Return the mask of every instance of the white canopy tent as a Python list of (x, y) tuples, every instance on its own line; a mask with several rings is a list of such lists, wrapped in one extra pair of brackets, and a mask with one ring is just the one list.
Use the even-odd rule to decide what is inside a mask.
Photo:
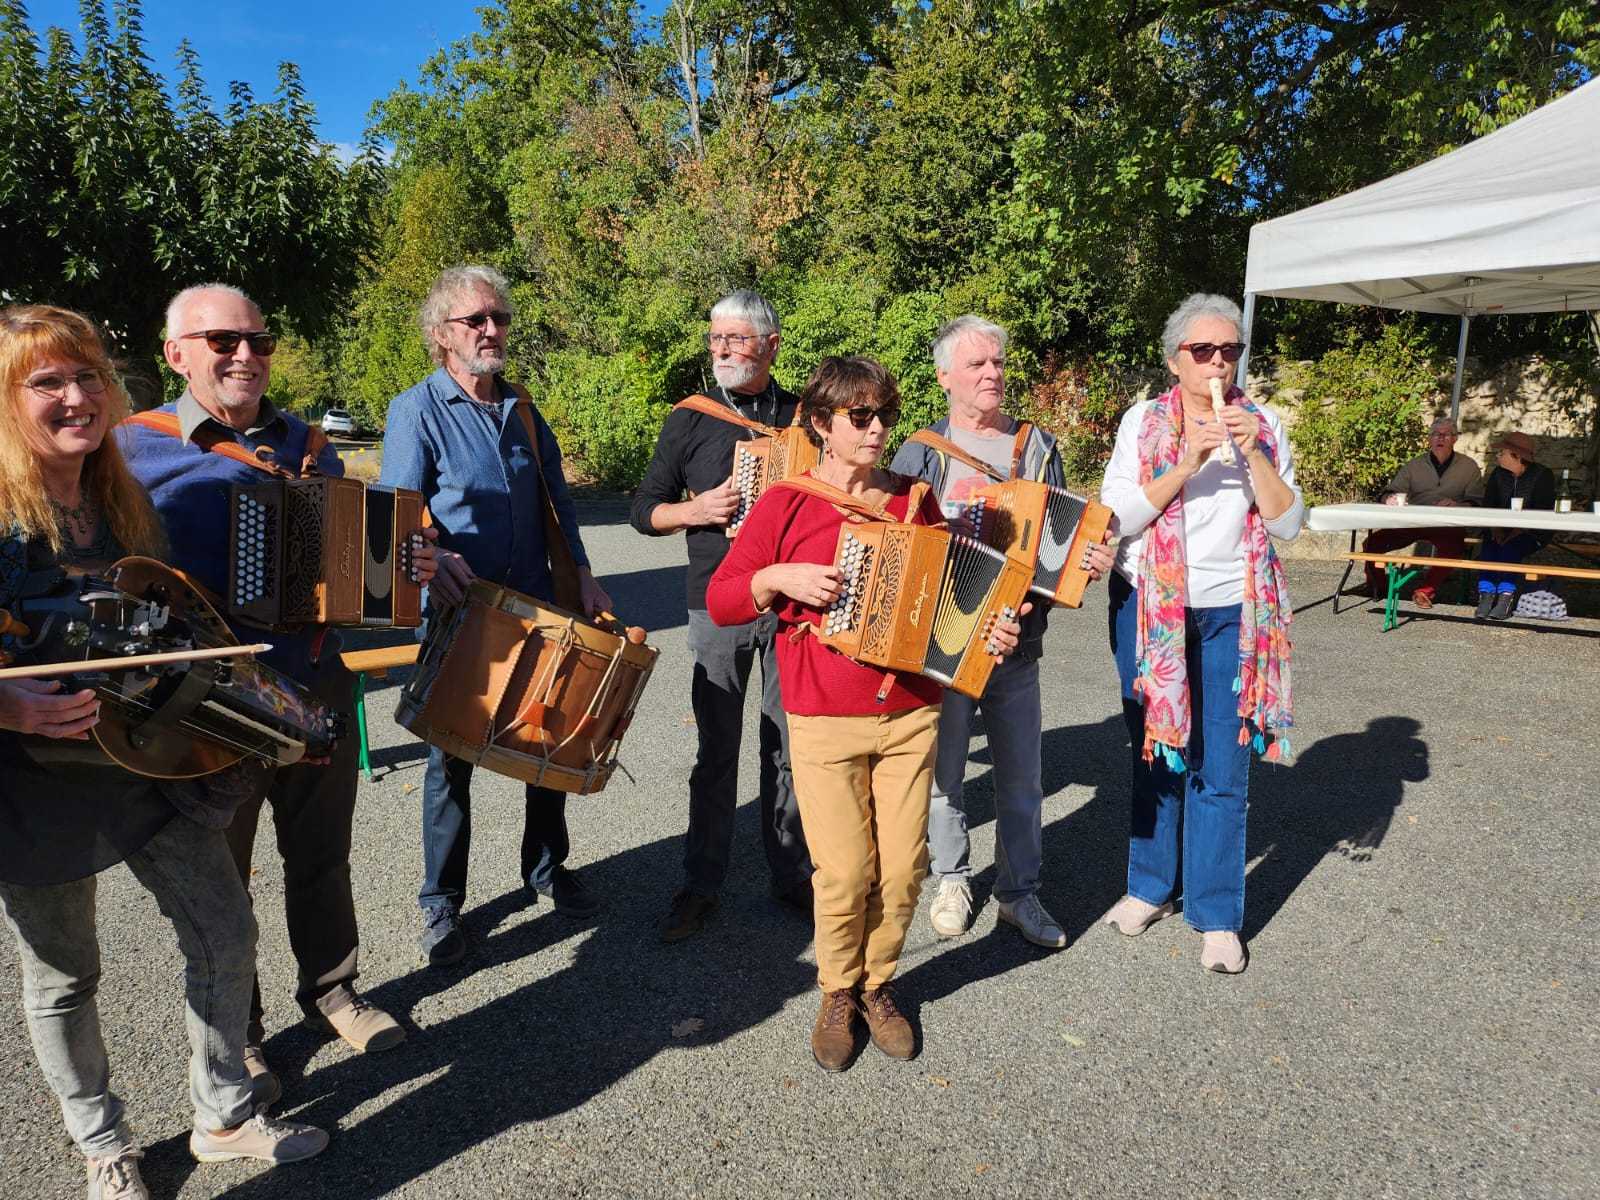
[[(1481, 314), (1600, 310), (1600, 79), (1595, 79), (1497, 131), (1411, 170), (1335, 199), (1252, 227), (1245, 282), (1244, 337), (1248, 345), (1257, 296), (1308, 299), (1457, 315), (1461, 322), (1451, 415), (1458, 416), (1469, 320)], [(1242, 387), (1248, 363), (1248, 347), (1237, 368)]]

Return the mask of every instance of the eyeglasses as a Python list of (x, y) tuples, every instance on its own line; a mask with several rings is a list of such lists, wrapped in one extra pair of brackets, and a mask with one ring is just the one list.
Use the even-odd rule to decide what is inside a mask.
[(55, 400), (65, 399), (69, 385), (75, 383), (84, 395), (97, 395), (106, 391), (109, 381), (107, 374), (100, 369), (86, 369), (70, 376), (52, 373), (38, 376), (25, 382), (24, 386), (37, 393)]
[(512, 312), (505, 310), (491, 310), (486, 312), (482, 311), (465, 316), (445, 318), (447, 322), (460, 323), (465, 325), (475, 331), (482, 330), (491, 318), (499, 328), (504, 329), (508, 328), (513, 318)]
[(1198, 364), (1210, 364), (1214, 354), (1220, 351), (1223, 362), (1231, 364), (1238, 362), (1245, 347), (1243, 342), (1233, 342), (1217, 344), (1206, 342), (1197, 342), (1193, 343), (1181, 343), (1178, 348), (1182, 350), (1187, 349)]
[(880, 420), (885, 430), (893, 429), (898, 423), (901, 413), (901, 408), (892, 406), (879, 408), (864, 406), (857, 407), (834, 407), (831, 411), (836, 414), (845, 414), (855, 429), (864, 431), (869, 428), (874, 418)]
[(743, 352), (746, 347), (758, 347), (761, 342), (766, 335), (758, 334), (745, 335), (741, 334), (712, 333), (707, 335), (706, 340), (708, 348), (714, 350), (721, 346), (737, 352)]
[(259, 357), (270, 357), (275, 351), (277, 338), (264, 330), (251, 332), (225, 329), (209, 329), (179, 336), (180, 340), (204, 338), (209, 348), (219, 354), (228, 355), (234, 353), (241, 341), (247, 342), (252, 352)]

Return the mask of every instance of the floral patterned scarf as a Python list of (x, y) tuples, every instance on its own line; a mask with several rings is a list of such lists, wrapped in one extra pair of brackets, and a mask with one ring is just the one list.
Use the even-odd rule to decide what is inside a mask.
[[(1191, 702), (1186, 666), (1185, 610), (1187, 602), (1184, 509), (1181, 490), (1147, 529), (1138, 595), (1137, 678), (1133, 687), (1145, 706), (1144, 760), (1151, 761), (1158, 752), (1171, 769), (1184, 770), (1182, 754), (1190, 739)], [(1290, 746), (1283, 731), (1292, 725), (1289, 633), (1291, 613), (1283, 571), (1257, 506), (1251, 504), (1244, 529), (1244, 587), (1239, 636), (1239, 670), (1233, 684), (1241, 720), (1239, 743), (1253, 742), (1256, 752), (1275, 762), (1290, 755)], [(1176, 386), (1149, 405), (1139, 431), (1140, 483), (1145, 484), (1178, 464), (1182, 453), (1183, 408), (1180, 389)], [(1261, 411), (1236, 387), (1229, 388), (1228, 399), (1260, 417), (1259, 448), (1276, 466), (1277, 448)]]

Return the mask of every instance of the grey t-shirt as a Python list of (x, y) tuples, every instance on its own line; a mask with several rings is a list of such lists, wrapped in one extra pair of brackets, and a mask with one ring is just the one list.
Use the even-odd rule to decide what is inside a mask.
[[(1015, 438), (1015, 430), (993, 435), (955, 428), (952, 424), (949, 433), (950, 440), (968, 454), (990, 465), (1002, 479), (1009, 478)], [(954, 500), (965, 503), (973, 492), (991, 484), (994, 480), (952, 456), (947, 464), (941, 501)]]

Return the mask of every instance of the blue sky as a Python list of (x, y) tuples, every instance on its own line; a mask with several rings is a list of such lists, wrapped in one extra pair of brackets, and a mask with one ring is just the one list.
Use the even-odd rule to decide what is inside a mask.
[[(272, 3), (231, 0), (145, 0), (144, 29), (148, 53), (161, 75), (171, 77), (177, 44), (185, 35), (195, 45), (213, 98), (225, 98), (230, 80), (247, 81), (259, 97), (269, 96), (275, 86), (277, 63), (286, 59), (299, 65), (309, 98), (316, 106), (323, 139), (347, 145), (359, 141), (372, 102), (387, 95), (402, 80), (414, 82), (419, 65), (432, 53), (479, 27), (474, 4), (451, 0), (276, 0)], [(79, 33), (78, 0), (24, 0), (33, 27), (40, 33), (51, 24)]]

